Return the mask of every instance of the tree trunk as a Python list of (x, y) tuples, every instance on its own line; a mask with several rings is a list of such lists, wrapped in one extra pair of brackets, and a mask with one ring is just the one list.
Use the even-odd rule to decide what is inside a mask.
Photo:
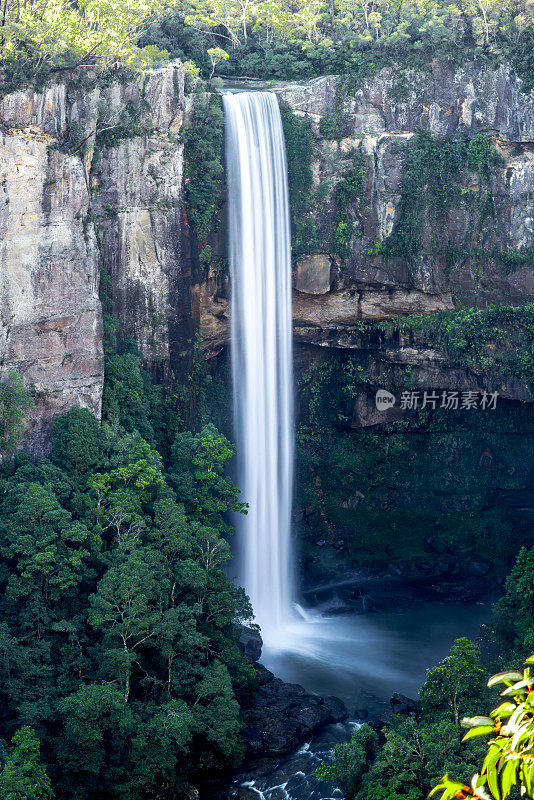
[(332, 32), (335, 33), (336, 27), (335, 15), (334, 2), (333, 0), (328, 0), (329, 13)]

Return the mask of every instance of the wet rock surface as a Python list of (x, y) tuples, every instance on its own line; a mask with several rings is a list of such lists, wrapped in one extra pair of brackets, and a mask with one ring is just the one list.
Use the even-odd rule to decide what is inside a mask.
[(231, 783), (201, 787), (200, 794), (202, 800), (342, 800), (343, 794), (338, 788), (331, 784), (319, 781), (316, 777), (315, 772), (322, 762), (329, 757), (336, 744), (348, 740), (354, 729), (354, 723), (339, 723), (334, 725), (328, 725), (293, 753), (286, 757), (256, 759), (248, 762)]
[(261, 634), (255, 629), (242, 625), (236, 625), (237, 637), (237, 643), (239, 648), (247, 657), (251, 661), (255, 662), (260, 659), (263, 644)]
[(284, 683), (261, 664), (257, 664), (258, 690), (250, 707), (245, 709), (243, 716), (245, 725), (242, 734), (249, 757), (268, 756), (280, 756), (291, 752), (325, 724), (342, 722), (347, 718), (348, 712), (343, 702), (335, 697), (323, 698), (305, 691), (300, 685)]
[(241, 625), (235, 625), (236, 641), (242, 651), (253, 664), (257, 679), (257, 689), (243, 709), (244, 728), (242, 732), (242, 737), (245, 744), (248, 758), (281, 756), (293, 751), (326, 724), (344, 722), (348, 716), (348, 711), (343, 701), (336, 697), (324, 697), (307, 692), (301, 685), (284, 682), (258, 661), (261, 657), (263, 644), (261, 635), (256, 629)]

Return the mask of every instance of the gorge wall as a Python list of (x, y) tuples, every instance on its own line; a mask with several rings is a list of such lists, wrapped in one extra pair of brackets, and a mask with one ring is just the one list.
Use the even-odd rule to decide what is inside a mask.
[[(447, 354), (418, 331), (370, 337), (361, 324), (450, 309), (466, 304), (481, 307), (494, 303), (524, 304), (532, 300), (534, 288), (534, 97), (522, 94), (519, 80), (507, 65), (495, 69), (470, 62), (459, 69), (437, 62), (426, 74), (385, 69), (359, 87), (344, 85), (336, 76), (271, 86), (295, 119), (309, 126), (311, 180), (300, 191), (298, 245), (294, 268), (294, 328), (300, 362), (309, 363), (327, 348), (354, 352), (377, 384), (395, 380), (407, 366), (424, 387), (498, 388), (505, 397), (528, 400), (530, 393), (522, 380), (493, 376), (448, 364)], [(188, 79), (180, 62), (148, 72), (132, 83), (81, 87), (71, 80), (40, 91), (26, 90), (4, 97), (0, 104), (2, 180), (2, 366), (16, 369), (37, 397), (29, 435), (34, 452), (44, 451), (52, 418), (75, 404), (99, 413), (103, 381), (102, 315), (100, 298), (119, 324), (119, 335), (135, 338), (148, 368), (161, 380), (170, 380), (187, 363), (199, 325), (206, 359), (215, 358), (228, 345), (228, 278), (226, 268), (224, 207), (209, 238), (213, 259), (199, 263), (199, 245), (185, 206), (184, 134), (195, 126), (195, 108), (206, 93), (201, 81)], [(421, 147), (420, 130), (453, 141), (483, 133), (491, 137), (501, 159), (485, 163), (476, 153), (453, 167), (453, 202), (445, 201), (437, 217), (428, 198), (440, 200), (439, 191), (420, 185), (415, 258), (388, 245), (406, 210), (406, 172), (414, 168), (413, 151)], [(360, 414), (360, 421), (374, 422), (369, 414)]]
[(86, 407), (100, 416), (104, 371), (102, 312), (98, 289), (102, 282), (109, 290), (109, 309), (119, 321), (120, 335), (136, 338), (147, 364), (167, 374), (182, 348), (181, 342), (191, 328), (187, 285), (188, 265), (182, 259), (183, 144), (179, 141), (185, 115), (184, 68), (172, 66), (152, 72), (127, 85), (116, 83), (104, 88), (90, 84), (82, 88), (73, 81), (55, 85), (40, 92), (28, 89), (4, 97), (0, 104), (2, 193), (1, 232), (2, 271), (2, 325), (1, 354), (3, 370), (16, 369), (35, 396), (36, 406), (31, 415), (27, 440), (36, 455), (46, 451), (52, 419), (73, 406)]
[[(419, 333), (411, 330), (399, 336), (370, 339), (362, 334), (362, 322), (375, 322), (469, 306), (483, 308), (493, 303), (520, 304), (531, 302), (534, 291), (534, 98), (523, 93), (516, 75), (506, 65), (494, 70), (471, 62), (458, 69), (438, 62), (426, 73), (385, 69), (355, 90), (336, 77), (318, 78), (305, 83), (253, 84), (258, 88), (271, 88), (299, 119), (309, 122), (311, 141), (311, 185), (294, 193), (299, 205), (293, 303), (295, 339), (306, 362), (317, 347), (347, 350), (357, 354), (377, 385), (398, 381), (407, 366), (424, 387), (472, 389), (494, 387), (497, 377), (449, 366), (446, 353)], [(425, 161), (432, 158), (438, 140), (451, 142), (462, 140), (493, 143), (499, 156), (477, 171), (475, 158), (454, 163), (455, 152), (433, 171)], [(218, 352), (227, 340), (227, 316), (219, 282), (214, 306), (205, 303), (202, 320), (209, 355)], [(522, 382), (499, 376), (499, 390), (504, 397), (528, 399), (531, 394)], [(414, 196), (406, 196), (406, 175), (409, 168), (417, 186), (408, 186)], [(420, 142), (421, 130), (436, 138), (431, 143)], [(420, 218), (410, 227), (403, 218), (411, 213)], [(398, 229), (405, 238), (387, 246)], [(292, 125), (295, 139), (307, 131)], [(432, 185), (433, 180), (444, 184), (444, 192)], [(294, 159), (302, 157), (302, 150), (295, 146)], [(288, 139), (291, 178), (292, 144)]]

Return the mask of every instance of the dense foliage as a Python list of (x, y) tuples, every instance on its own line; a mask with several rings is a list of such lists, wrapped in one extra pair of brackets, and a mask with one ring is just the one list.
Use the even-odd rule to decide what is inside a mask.
[(419, 709), (410, 716), (395, 717), (381, 740), (366, 724), (355, 732), (350, 742), (336, 746), (332, 760), (319, 767), (319, 777), (341, 786), (348, 800), (424, 800), (445, 769), (469, 780), (483, 752), (483, 745), (473, 741), (465, 748), (461, 743), (463, 732), (459, 722), (463, 716), (475, 714), (484, 707), (486, 674), (480, 663), (480, 654), (476, 645), (466, 639), (459, 639), (452, 648), (450, 656), (428, 672), (427, 679), (421, 691)]
[(0, 382), (0, 453), (6, 453), (12, 450), (19, 442), (23, 433), (28, 412), (34, 405), (34, 401), (29, 391), (23, 386), (20, 376), (13, 370), (8, 370)]
[(186, 796), (189, 778), (207, 765), (213, 770), (237, 761), (241, 756), (239, 701), (253, 684), (252, 670), (235, 643), (234, 622), (251, 614), (246, 598), (226, 577), (223, 566), (230, 556), (225, 511), (243, 509), (237, 491), (223, 470), (234, 449), (212, 424), (193, 433), (176, 423), (171, 451), (165, 464), (155, 447), (161, 430), (160, 406), (152, 395), (158, 391), (141, 374), (135, 353), (120, 351), (109, 356), (102, 428), (88, 410), (73, 410), (56, 422), (51, 456), (37, 464), (22, 452), (0, 469), (0, 735), (6, 742), (0, 753), (2, 798), (44, 800), (52, 796), (74, 800), (117, 798), (173, 798)]
[[(521, 545), (532, 545), (532, 515), (520, 510), (522, 493), (530, 491), (530, 465), (534, 456), (533, 443), (534, 419), (530, 404), (508, 404), (500, 397), (494, 411), (431, 408), (407, 410), (403, 418), (381, 427), (359, 427), (357, 397), (362, 404), (364, 418), (374, 404), (375, 385), (367, 372), (367, 358), (331, 354), (301, 374), (299, 384), (300, 425), (297, 432), (297, 503), (306, 513), (299, 530), (307, 573), (321, 569), (322, 550), (318, 543), (343, 544), (343, 560), (358, 565), (392, 566), (404, 574), (420, 578), (430, 574), (440, 574), (445, 581), (465, 583), (465, 565), (481, 557), (496, 565), (501, 574), (507, 574)], [(381, 384), (400, 397), (401, 390), (419, 390), (408, 367), (394, 385)], [(390, 345), (382, 330), (371, 327), (365, 331), (365, 349)], [(408, 327), (403, 333), (406, 344), (410, 344)], [(518, 352), (527, 358), (531, 345)], [(457, 319), (457, 337), (462, 329)], [(469, 331), (464, 327), (464, 334), (469, 341)]]
[(86, 74), (88, 69), (104, 72), (120, 65), (132, 68), (143, 66), (163, 55), (154, 47), (139, 48), (136, 44), (143, 30), (170, 5), (159, 0), (151, 0), (147, 3), (136, 0), (120, 0), (111, 4), (105, 0), (87, 0), (73, 4), (65, 0), (42, 0), (26, 3), (5, 0), (0, 15), (0, 77), (3, 91), (12, 90), (22, 83), (42, 84), (57, 73), (78, 68)]
[(291, 5), (279, 0), (221, 2), (217, 0), (191, 0), (175, 17), (167, 17), (152, 27), (145, 40), (166, 49), (174, 56), (193, 60), (207, 77), (213, 71), (207, 50), (214, 46), (224, 47), (229, 57), (224, 63), (224, 74), (281, 79), (304, 78), (319, 74), (345, 74), (357, 81), (396, 61), (404, 68), (424, 66), (437, 57), (447, 57), (459, 61), (473, 55), (492, 60), (512, 60), (525, 81), (525, 89), (533, 85), (531, 7), (520, 0), (455, 0), (392, 2), (385, 0), (327, 0), (307, 0)]
[[(469, 729), (463, 740), (468, 741), (476, 737), (492, 735), (480, 772), (474, 773), (469, 786), (452, 779), (446, 774), (432, 791), (429, 796), (441, 793), (441, 800), (472, 797), (484, 800), (504, 800), (511, 795), (516, 786), (521, 794), (531, 798), (534, 793), (534, 762), (532, 756), (532, 749), (534, 745), (534, 696), (533, 679), (528, 665), (522, 672), (508, 670), (493, 676), (488, 682), (488, 686), (505, 684), (501, 696), (505, 699), (487, 717), (479, 716), (462, 719), (462, 725)], [(527, 665), (534, 664), (534, 655), (526, 660)]]
[(210, 263), (212, 256), (212, 247), (207, 241), (210, 234), (216, 230), (217, 215), (223, 202), (221, 187), (224, 170), (222, 159), (224, 124), (224, 117), (219, 97), (215, 95), (200, 97), (195, 106), (192, 122), (185, 134), (186, 198), (188, 219), (191, 223), (198, 243), (200, 263), (205, 266)]
[(452, 365), (476, 369), (487, 374), (497, 367), (502, 374), (522, 379), (534, 389), (534, 305), (530, 303), (522, 306), (495, 304), (480, 309), (468, 307), (434, 314), (414, 314), (395, 320), (386, 320), (376, 323), (359, 323), (363, 335), (370, 336), (375, 335), (396, 336), (400, 334), (407, 336), (419, 336), (423, 340), (442, 348)]
[[(61, 0), (22, 3), (5, 0), (0, 17), (0, 64), (5, 91), (24, 83), (41, 83), (56, 72), (78, 68), (104, 72), (120, 64), (135, 68), (171, 57), (184, 59), (192, 71), (200, 70), (204, 77), (211, 77), (218, 68), (231, 75), (289, 79), (334, 73), (348, 75), (353, 84), (395, 61), (403, 68), (425, 67), (435, 58), (444, 57), (458, 62), (475, 56), (493, 62), (513, 62), (528, 91), (534, 84), (532, 9), (529, 0), (409, 0), (401, 2), (382, 0), (300, 0), (292, 5), (282, 0), (230, 0), (190, 0), (177, 4), (151, 0), (149, 4), (126, 0), (111, 5), (104, 0), (88, 0), (74, 4)], [(399, 81), (400, 92), (406, 84), (401, 74)]]
[[(476, 204), (478, 208), (477, 220), (480, 234), (489, 217), (494, 217), (494, 200), (490, 185), (491, 170), (501, 162), (490, 137), (484, 134), (477, 134), (472, 139), (462, 138), (451, 141), (444, 141), (426, 132), (419, 132), (408, 146), (406, 169), (402, 179), (401, 194), (394, 228), (390, 236), (369, 251), (369, 255), (379, 254), (385, 257), (400, 257), (410, 261), (419, 256), (425, 224), (432, 224), (437, 229), (446, 223), (446, 214), (451, 208), (463, 205), (467, 208)], [(480, 185), (474, 193), (460, 183), (462, 170), (478, 176)]]
[(289, 193), (292, 228), (292, 252), (295, 257), (311, 252), (317, 247), (317, 233), (312, 214), (314, 208), (315, 198), (312, 188), (313, 181), (312, 166), (313, 142), (311, 123), (309, 119), (296, 116), (286, 105), (282, 104), (280, 109), (287, 155)]

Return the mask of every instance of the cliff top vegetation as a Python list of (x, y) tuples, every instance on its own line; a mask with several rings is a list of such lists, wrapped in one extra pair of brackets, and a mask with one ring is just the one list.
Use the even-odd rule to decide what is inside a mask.
[[(294, 79), (329, 73), (347, 74), (358, 81), (373, 74), (380, 66), (395, 63), (402, 67), (424, 67), (436, 58), (447, 58), (459, 62), (474, 58), (513, 64), (528, 92), (534, 85), (534, 3), (530, 0), (347, 0), (255, 0), (189, 0), (179, 3), (151, 0), (142, 4), (139, 0), (83, 0), (74, 4), (64, 0), (37, 0), (31, 3), (4, 0), (0, 13), (0, 78), (4, 93), (26, 83), (41, 84), (60, 71), (91, 69), (101, 76), (124, 66), (135, 69), (169, 58), (182, 58), (191, 70), (210, 78), (217, 68), (229, 76), (241, 75), (269, 79)], [(212, 63), (215, 49), (220, 56)]]

